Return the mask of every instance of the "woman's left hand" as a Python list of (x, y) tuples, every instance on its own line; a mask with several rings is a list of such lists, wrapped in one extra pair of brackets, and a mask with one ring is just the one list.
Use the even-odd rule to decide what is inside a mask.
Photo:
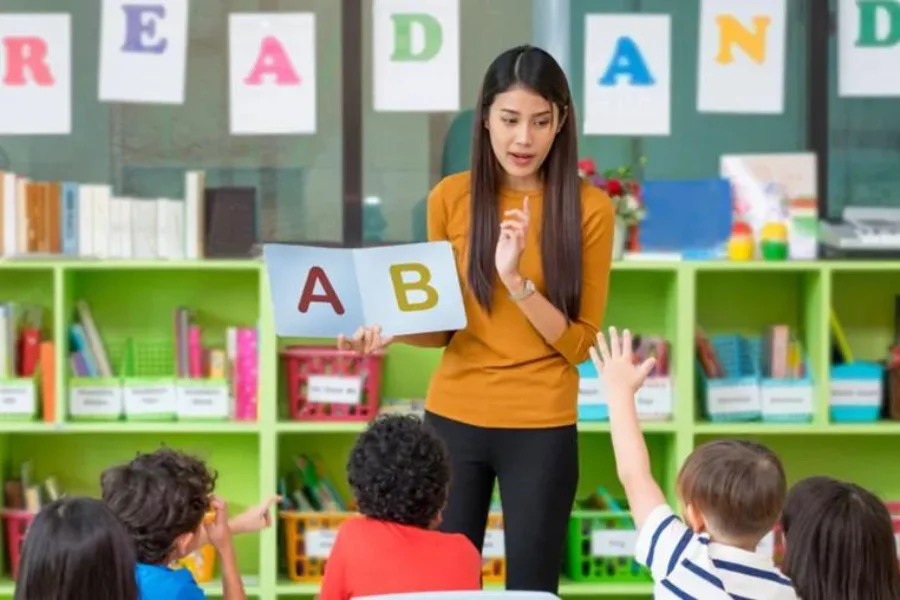
[(526, 196), (522, 209), (514, 209), (505, 211), (503, 220), (500, 225), (500, 233), (495, 252), (495, 264), (501, 280), (506, 286), (519, 278), (519, 263), (521, 255), (524, 249), (528, 231), (530, 216), (528, 205), (528, 199)]

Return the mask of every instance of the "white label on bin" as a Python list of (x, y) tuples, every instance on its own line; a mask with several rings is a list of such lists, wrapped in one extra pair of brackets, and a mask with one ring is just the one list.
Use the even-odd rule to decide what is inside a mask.
[(832, 380), (830, 386), (830, 404), (840, 406), (880, 406), (882, 395), (881, 380)]
[(707, 394), (708, 411), (713, 414), (728, 414), (748, 412), (761, 412), (761, 404), (758, 385), (727, 385), (717, 386), (713, 385), (708, 387)]
[(813, 410), (813, 387), (808, 385), (766, 385), (761, 388), (761, 401), (763, 413), (769, 415), (782, 415), (811, 414)]
[(774, 532), (770, 531), (759, 543), (756, 548), (756, 553), (761, 554), (767, 557), (774, 557), (775, 541), (775, 537)]
[(591, 555), (595, 557), (620, 557), (633, 556), (636, 548), (638, 533), (636, 530), (594, 530), (591, 535)]
[(221, 384), (183, 385), (176, 385), (177, 411), (178, 416), (190, 418), (227, 418), (230, 414), (230, 395), (226, 383), (222, 382)]
[(671, 379), (667, 377), (656, 377), (654, 378), (648, 378), (643, 385), (638, 391), (635, 398), (637, 413), (639, 417), (664, 415), (671, 415), (673, 411), (673, 395)]
[(74, 417), (119, 417), (122, 413), (122, 388), (118, 386), (99, 387), (84, 387), (78, 386), (70, 389), (70, 414)]
[(309, 403), (321, 403), (355, 405), (361, 403), (362, 377), (355, 376), (311, 375), (308, 379), (307, 390), (307, 398)]
[(483, 558), (494, 559), (503, 558), (505, 555), (505, 537), (503, 529), (487, 529), (485, 534), (482, 553)]
[(125, 415), (170, 414), (175, 415), (177, 405), (174, 385), (167, 383), (153, 384), (149, 383), (131, 384), (126, 382), (123, 388)]
[(305, 554), (307, 558), (327, 559), (329, 556), (337, 536), (337, 530), (329, 530), (319, 529), (317, 530), (308, 530), (304, 532), (305, 548)]
[(0, 413), (8, 415), (34, 415), (36, 412), (36, 398), (34, 381), (31, 379), (22, 379), (18, 380), (7, 380), (0, 382)]
[(592, 406), (605, 404), (606, 400), (601, 380), (595, 377), (585, 378), (579, 378), (579, 388), (577, 401), (579, 405)]

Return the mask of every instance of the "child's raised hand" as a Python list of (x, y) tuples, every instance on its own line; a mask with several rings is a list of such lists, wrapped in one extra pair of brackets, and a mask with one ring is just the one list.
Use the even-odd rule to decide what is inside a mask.
[(259, 504), (248, 509), (238, 515), (231, 520), (231, 528), (233, 532), (239, 534), (256, 532), (270, 527), (272, 523), (272, 507), (283, 498), (279, 495), (274, 495), (267, 498)]
[(639, 365), (633, 364), (632, 345), (632, 339), (629, 329), (624, 329), (620, 343), (616, 328), (609, 327), (609, 346), (602, 332), (597, 333), (597, 346), (590, 348), (590, 356), (598, 372), (602, 377), (611, 396), (613, 391), (621, 391), (631, 396), (636, 393), (650, 373), (655, 365), (655, 358), (649, 358)]

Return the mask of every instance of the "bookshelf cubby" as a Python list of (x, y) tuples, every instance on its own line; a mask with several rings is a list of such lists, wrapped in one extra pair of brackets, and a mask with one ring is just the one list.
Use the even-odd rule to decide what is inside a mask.
[[(96, 495), (102, 468), (164, 443), (203, 455), (220, 474), (219, 489), (235, 513), (276, 490), (278, 476), (299, 452), (320, 456), (340, 492), (347, 493), (344, 471), (347, 455), (363, 423), (296, 422), (287, 416), (278, 350), (301, 341), (275, 339), (264, 266), (258, 261), (71, 261), (34, 260), (0, 261), (0, 303), (14, 300), (44, 307), (43, 334), (56, 344), (56, 409), (53, 421), (0, 421), (0, 462), (5, 477), (25, 459), (32, 459), (37, 477), (53, 474), (66, 491)], [(885, 357), (894, 329), (894, 295), (900, 295), (900, 262), (815, 262), (753, 263), (628, 262), (615, 264), (605, 325), (626, 327), (643, 334), (665, 336), (672, 344), (672, 373), (675, 395), (673, 420), (643, 424), (655, 473), (673, 500), (676, 470), (695, 445), (726, 436), (761, 440), (780, 453), (791, 481), (816, 473), (852, 479), (891, 500), (900, 500), (900, 479), (892, 458), (900, 449), (900, 422), (884, 421), (868, 424), (830, 423), (827, 403), (830, 359), (828, 311), (834, 305), (856, 357), (873, 360)], [(259, 408), (257, 421), (177, 422), (130, 421), (72, 422), (67, 417), (68, 353), (67, 330), (75, 315), (75, 301), (86, 298), (105, 340), (171, 340), (173, 308), (182, 305), (193, 309), (210, 342), (228, 325), (259, 326)], [(706, 423), (697, 398), (693, 341), (698, 323), (708, 333), (757, 333), (772, 323), (785, 323), (798, 331), (808, 353), (815, 382), (815, 411), (811, 423)], [(281, 573), (278, 527), (240, 538), (238, 552), (251, 598), (312, 598), (318, 586), (291, 582)], [(384, 363), (382, 397), (422, 398), (441, 352), (397, 345), (391, 348)], [(581, 497), (600, 485), (620, 495), (611, 452), (608, 422), (580, 423)], [(650, 598), (653, 590), (648, 584), (579, 584), (563, 579), (560, 592), (563, 597)], [(6, 572), (0, 574), (0, 600), (12, 597), (14, 585)], [(210, 597), (222, 594), (215, 584), (209, 585)]]

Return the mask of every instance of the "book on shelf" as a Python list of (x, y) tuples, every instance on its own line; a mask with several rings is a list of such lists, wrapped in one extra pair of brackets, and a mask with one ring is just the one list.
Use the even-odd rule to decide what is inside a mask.
[(203, 171), (188, 171), (185, 175), (185, 198), (140, 198), (115, 195), (111, 185), (52, 181), (38, 181), (10, 171), (0, 171), (0, 255), (13, 258), (35, 256), (106, 259), (199, 259), (204, 257), (205, 207), (205, 177)]
[[(226, 383), (231, 404), (229, 412), (236, 420), (255, 420), (257, 416), (258, 396), (258, 332), (256, 327), (229, 326), (224, 329), (224, 344), (208, 346), (203, 343), (203, 327), (195, 321), (195, 310), (178, 306), (173, 313), (172, 337), (174, 345), (171, 352), (173, 363), (165, 367), (171, 380), (220, 380)], [(156, 354), (157, 342), (128, 338), (122, 343), (121, 356), (110, 358), (87, 301), (79, 300), (76, 304), (77, 320), (70, 325), (70, 364), (73, 375), (78, 378), (103, 378), (140, 379), (144, 377), (144, 348), (152, 345), (151, 354)]]
[(33, 473), (33, 465), (31, 461), (25, 461), (20, 468), (18, 477), (12, 477), (4, 481), (4, 495), (3, 500), (5, 509), (26, 511), (32, 513), (37, 513), (44, 504), (59, 499), (63, 494), (59, 484), (54, 476), (50, 476), (44, 479), (43, 483), (35, 483)]

